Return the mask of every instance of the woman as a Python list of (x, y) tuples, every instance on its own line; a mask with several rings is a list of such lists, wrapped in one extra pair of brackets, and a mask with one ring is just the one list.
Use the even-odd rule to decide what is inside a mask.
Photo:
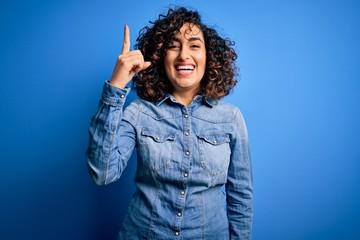
[[(251, 164), (246, 127), (242, 115), (237, 107), (219, 101), (222, 97), (226, 96), (236, 84), (235, 52), (232, 47), (232, 42), (219, 36), (215, 30), (203, 24), (198, 13), (184, 8), (171, 9), (143, 30), (137, 40), (136, 50), (130, 52), (130, 34), (129, 27), (125, 25), (123, 47), (112, 76), (109, 82), (105, 82), (98, 111), (93, 117), (89, 128), (90, 140), (87, 154), (90, 173), (97, 184), (107, 184), (116, 180), (120, 177), (135, 147), (137, 151), (138, 160), (135, 181), (137, 190), (131, 201), (128, 212), (119, 235), (120, 239), (250, 239), (252, 218), (252, 179)], [(133, 102), (123, 111), (123, 106), (129, 89), (126, 85), (132, 79), (140, 99)], [(220, 189), (225, 185), (226, 195)]]

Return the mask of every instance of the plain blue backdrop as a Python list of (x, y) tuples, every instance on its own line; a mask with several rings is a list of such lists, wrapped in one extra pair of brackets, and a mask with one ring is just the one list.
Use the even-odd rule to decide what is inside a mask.
[[(241, 78), (234, 92), (224, 100), (240, 107), (248, 125), (253, 161), (254, 185), (255, 192), (253, 234), (253, 240), (271, 239), (360, 239), (360, 45), (360, 2), (347, 0), (245, 1), (207, 1), (203, 0), (181, 1), (150, 0), (146, 1), (94, 0), (83, 1), (3, 0), (0, 4), (0, 156), (1, 162), (0, 239), (115, 239), (125, 214), (129, 200), (134, 190), (133, 178), (135, 167), (134, 158), (120, 180), (108, 186), (96, 187), (86, 172), (85, 153), (88, 139), (87, 130), (90, 118), (96, 110), (103, 82), (110, 77), (123, 40), (123, 24), (130, 25), (132, 43), (134, 43), (140, 29), (166, 10), (169, 4), (187, 6), (198, 10), (206, 23), (216, 28), (221, 35), (229, 37), (236, 42)], [(137, 98), (134, 92), (129, 99)]]

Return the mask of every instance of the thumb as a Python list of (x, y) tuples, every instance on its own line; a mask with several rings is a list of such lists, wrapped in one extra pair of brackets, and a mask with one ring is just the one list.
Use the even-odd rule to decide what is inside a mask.
[(135, 74), (139, 73), (139, 72), (144, 70), (148, 68), (150, 65), (151, 67), (151, 62), (147, 61), (143, 63), (142, 67), (138, 66), (134, 66), (132, 70), (132, 72), (136, 73)]
[(145, 61), (141, 70), (144, 70), (151, 66), (151, 62), (149, 61)]

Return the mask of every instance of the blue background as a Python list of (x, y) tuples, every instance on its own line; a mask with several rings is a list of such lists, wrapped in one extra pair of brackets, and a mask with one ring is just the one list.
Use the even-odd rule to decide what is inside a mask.
[[(216, 27), (221, 35), (231, 37), (236, 43), (241, 79), (233, 94), (224, 100), (241, 107), (247, 122), (252, 149), (255, 195), (254, 210), (253, 239), (360, 239), (360, 106), (360, 2), (347, 0), (249, 1), (169, 1), (159, 0), (137, 1), (90, 1), (2, 0), (0, 7), (0, 127), (1, 190), (0, 205), (0, 239), (115, 239), (134, 189), (132, 182), (135, 168), (134, 158), (120, 180), (108, 186), (97, 187), (88, 176), (85, 160), (89, 119), (96, 110), (103, 82), (110, 77), (122, 44), (123, 24), (128, 23), (132, 33), (131, 38), (133, 44), (140, 29), (163, 12), (170, 3), (194, 7), (202, 14), (205, 22)], [(133, 93), (129, 99), (137, 97)]]

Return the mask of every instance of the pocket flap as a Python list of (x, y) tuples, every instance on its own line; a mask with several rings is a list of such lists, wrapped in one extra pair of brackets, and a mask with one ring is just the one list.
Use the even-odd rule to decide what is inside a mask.
[(203, 135), (199, 135), (198, 137), (203, 140), (213, 145), (219, 145), (224, 143), (228, 143), (230, 142), (230, 138), (229, 134), (226, 134), (222, 133), (220, 134)]
[(161, 143), (161, 142), (170, 141), (174, 141), (175, 139), (175, 134), (171, 133), (167, 133), (151, 129), (147, 128), (143, 128), (141, 134), (143, 136), (151, 137), (154, 141)]

